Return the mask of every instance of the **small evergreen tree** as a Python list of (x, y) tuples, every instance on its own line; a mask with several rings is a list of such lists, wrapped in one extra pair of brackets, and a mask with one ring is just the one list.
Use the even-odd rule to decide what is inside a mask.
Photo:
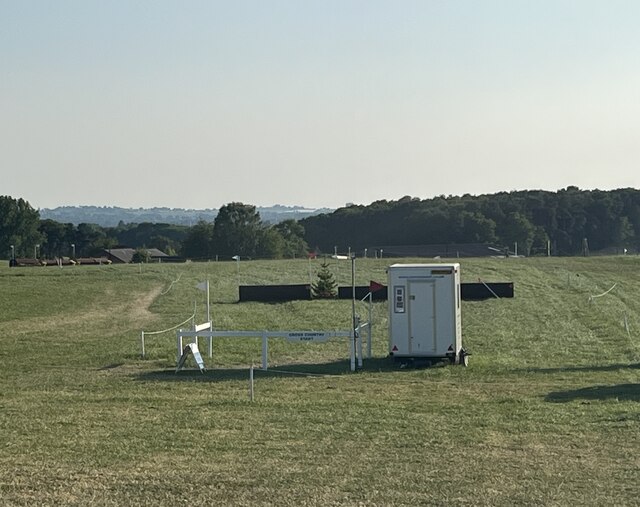
[(132, 262), (135, 263), (149, 263), (151, 259), (151, 257), (149, 253), (146, 249), (142, 248), (138, 248), (134, 253), (132, 258)]
[(329, 270), (329, 265), (326, 261), (323, 261), (319, 270), (317, 273), (317, 278), (316, 282), (312, 284), (312, 294), (314, 298), (335, 298), (337, 294), (337, 283), (332, 272)]

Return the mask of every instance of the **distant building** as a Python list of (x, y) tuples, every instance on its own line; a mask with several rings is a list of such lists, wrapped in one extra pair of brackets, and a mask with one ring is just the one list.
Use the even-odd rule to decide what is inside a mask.
[[(111, 248), (103, 251), (105, 256), (113, 263), (131, 263), (133, 259), (136, 249), (130, 248)], [(156, 248), (150, 248), (146, 250), (150, 256), (151, 262), (160, 262), (171, 259), (170, 256)]]

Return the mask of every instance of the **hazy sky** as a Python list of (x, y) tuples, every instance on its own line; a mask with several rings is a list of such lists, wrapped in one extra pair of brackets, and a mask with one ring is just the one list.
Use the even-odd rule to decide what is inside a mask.
[(70, 205), (212, 208), (234, 201), (266, 206), (275, 204), (338, 207), (350, 202), (366, 204), (382, 199), (533, 189), (640, 187), (640, 3), (636, 0), (402, 0), (180, 1), (0, 0), (0, 195), (25, 198), (36, 208)]

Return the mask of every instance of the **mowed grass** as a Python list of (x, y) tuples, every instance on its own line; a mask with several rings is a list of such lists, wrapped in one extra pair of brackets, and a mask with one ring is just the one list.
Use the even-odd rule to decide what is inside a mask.
[[(463, 303), (463, 341), (472, 354), (469, 367), (399, 368), (387, 359), (387, 304), (375, 302), (373, 356), (358, 373), (349, 373), (347, 342), (338, 339), (325, 344), (292, 345), (281, 339), (270, 342), (269, 364), (283, 370), (307, 374), (255, 371), (255, 402), (249, 400), (248, 367), (260, 364), (261, 350), (259, 339), (218, 339), (204, 375), (192, 367), (175, 375), (175, 331), (146, 338), (146, 359), (140, 358), (140, 332), (171, 328), (196, 312), (198, 322), (205, 321), (205, 295), (194, 287), (199, 281), (210, 279), (213, 321), (217, 329), (252, 330), (346, 330), (351, 320), (351, 301), (301, 301), (278, 304), (238, 303), (237, 284), (309, 283), (320, 261), (294, 260), (134, 266), (90, 266), (0, 269), (0, 505), (637, 505), (640, 492), (640, 258), (630, 257), (586, 258), (461, 259), (463, 281), (514, 281), (516, 298)], [(386, 280), (385, 269), (394, 259), (359, 259), (356, 263), (356, 284)], [(333, 267), (342, 285), (351, 284), (350, 263), (334, 261)], [(358, 303), (358, 314), (367, 317), (367, 305)]]

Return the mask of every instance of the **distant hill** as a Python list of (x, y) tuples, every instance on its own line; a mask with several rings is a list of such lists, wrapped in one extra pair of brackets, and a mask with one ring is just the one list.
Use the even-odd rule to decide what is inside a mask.
[[(201, 220), (212, 222), (218, 213), (218, 209), (189, 209), (160, 207), (150, 208), (134, 208), (83, 206), (64, 206), (55, 208), (43, 208), (39, 210), (41, 219), (50, 219), (62, 223), (70, 223), (76, 225), (83, 223), (96, 224), (103, 227), (115, 227), (121, 222), (126, 224), (145, 223), (162, 223), (191, 226)], [(300, 219), (324, 213), (329, 213), (334, 210), (328, 208), (310, 209), (298, 206), (291, 206), (275, 205), (270, 207), (257, 207), (263, 222), (276, 223), (289, 219)]]

